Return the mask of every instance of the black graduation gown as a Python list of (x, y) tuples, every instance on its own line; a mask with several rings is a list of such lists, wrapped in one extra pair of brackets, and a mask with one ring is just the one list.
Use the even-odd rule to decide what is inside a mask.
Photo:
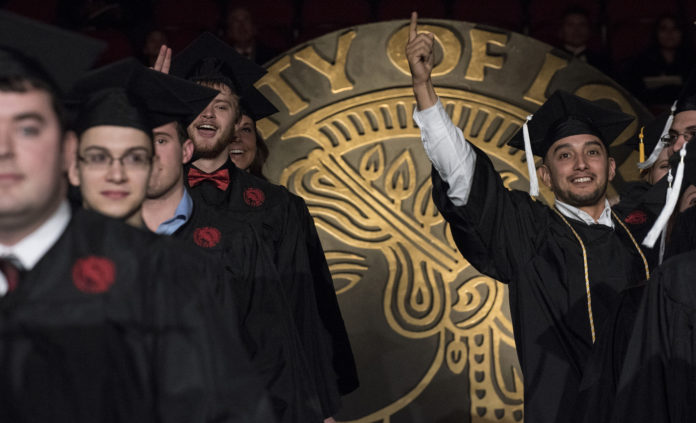
[(223, 263), (239, 313), (242, 335), (246, 347), (250, 354), (252, 363), (260, 375), (271, 397), (278, 422), (322, 422), (318, 400), (298, 333), (278, 274), (255, 230), (251, 225), (237, 220), (224, 209), (210, 207), (199, 201), (195, 201), (190, 219), (173, 236), (201, 249)]
[(355, 362), (346, 328), (341, 313), (328, 264), (313, 219), (303, 198), (290, 193), (290, 197), (297, 209), (297, 213), (301, 216), (300, 228), (304, 231), (303, 237), (307, 243), (307, 250), (314, 283), (316, 298), (319, 314), (331, 337), (333, 352), (333, 367), (336, 374), (338, 388), (341, 395), (345, 395), (359, 388), (359, 381)]
[[(264, 243), (268, 247), (282, 281), (311, 369), (323, 412), (324, 417), (335, 415), (340, 407), (340, 396), (338, 390), (336, 373), (333, 367), (333, 356), (331, 335), (327, 330), (331, 327), (322, 320), (318, 310), (312, 267), (303, 233), (302, 218), (287, 189), (264, 180), (238, 169), (229, 159), (221, 168), (226, 168), (230, 175), (230, 184), (225, 191), (220, 190), (211, 182), (205, 181), (189, 189), (193, 199), (214, 207), (224, 208), (238, 219), (253, 224), (257, 229)], [(184, 167), (186, 175), (193, 165), (189, 164)]]
[(257, 422), (273, 420), (271, 408), (262, 386), (238, 340), (232, 315), (225, 314), (213, 300), (220, 283), (210, 271), (216, 265), (206, 257), (175, 242), (84, 210), (77, 210), (63, 234), (31, 271), (21, 274), (19, 287), (0, 301), (0, 421), (23, 422), (63, 421), (68, 422)]
[(571, 421), (575, 423), (583, 422), (588, 423), (608, 422), (614, 406), (616, 391), (631, 335), (640, 304), (645, 294), (647, 283), (642, 283), (622, 291), (619, 301), (604, 324), (586, 364), (583, 372), (583, 376)]
[[(696, 333), (694, 329), (696, 322), (696, 285), (693, 280), (696, 273), (696, 252), (687, 252), (665, 261), (648, 282), (635, 314), (635, 319), (617, 377), (614, 396), (603, 386), (593, 387), (601, 392), (606, 392), (612, 399), (599, 414), (595, 409), (588, 409), (588, 422), (624, 422), (628, 423), (655, 422), (696, 422), (696, 406), (693, 401), (696, 396)], [(582, 405), (594, 407), (597, 402), (590, 402)]]
[[(678, 213), (672, 234), (668, 243), (665, 257), (682, 257), (676, 261), (668, 260), (658, 269), (649, 282), (623, 292), (619, 305), (607, 322), (607, 328), (597, 342), (586, 366), (576, 407), (578, 412), (574, 421), (588, 423), (618, 421), (626, 417), (618, 410), (631, 404), (624, 392), (619, 394), (619, 407), (615, 410), (619, 384), (633, 383), (633, 379), (640, 379), (646, 375), (639, 374), (636, 366), (645, 366), (649, 374), (661, 366), (671, 366), (668, 362), (659, 361), (651, 364), (653, 353), (667, 354), (672, 345), (664, 343), (664, 336), (691, 336), (675, 325), (679, 322), (670, 318), (663, 320), (681, 306), (672, 304), (672, 297), (678, 304), (688, 305), (693, 295), (683, 284), (692, 285), (694, 273), (689, 273), (690, 267), (675, 269), (684, 258), (683, 254), (690, 252), (696, 247), (696, 208), (691, 208), (682, 213)], [(665, 392), (666, 379), (656, 379), (653, 393), (643, 392), (644, 395), (655, 395), (660, 402)], [(657, 421), (669, 421), (666, 415), (659, 411)], [(651, 351), (645, 363), (644, 351)], [(638, 380), (637, 384), (646, 384), (645, 380)], [(646, 399), (652, 408), (653, 399)], [(664, 300), (655, 300), (668, 294)], [(664, 405), (655, 405), (657, 410)], [(674, 277), (683, 279), (675, 281)]]
[[(627, 184), (627, 185), (620, 195), (620, 202), (612, 208), (621, 218), (631, 231), (635, 238), (640, 243), (645, 238), (655, 222), (665, 204), (667, 187), (667, 178), (664, 177), (654, 185), (642, 181), (638, 181)], [(657, 266), (659, 258), (660, 243), (658, 241), (653, 248), (649, 248), (642, 246), (643, 250), (651, 266)]]
[[(447, 196), (448, 186), (433, 168), (433, 197), (438, 208), (449, 223), (455, 241), (462, 255), (480, 272), (507, 284), (517, 352), (524, 377), (525, 420), (532, 422), (565, 422), (575, 400), (584, 366), (592, 345), (581, 247), (570, 229), (552, 209), (531, 199), (527, 193), (507, 190), (488, 157), (475, 146), (477, 157), (471, 192), (466, 206), (455, 207)], [(567, 218), (584, 242), (587, 253), (595, 329), (599, 330), (622, 290), (634, 283), (645, 279), (644, 266), (635, 247), (617, 222), (615, 231), (603, 225), (590, 225)]]

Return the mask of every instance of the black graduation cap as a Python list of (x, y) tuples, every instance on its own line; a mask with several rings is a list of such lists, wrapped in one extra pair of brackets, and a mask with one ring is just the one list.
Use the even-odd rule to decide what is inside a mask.
[(694, 67), (691, 72), (690, 75), (684, 85), (678, 99), (677, 103), (677, 107), (675, 113), (679, 113), (685, 111), (696, 110), (696, 67)]
[[(181, 100), (187, 104), (192, 111), (190, 115), (185, 116), (178, 119), (184, 127), (188, 127), (191, 122), (212, 102), (219, 92), (212, 88), (198, 84), (182, 78), (145, 68), (144, 72), (149, 73), (148, 77), (152, 77), (158, 80), (176, 95)], [(166, 119), (166, 114), (161, 118)]]
[(179, 119), (183, 119), (196, 113), (196, 109), (178, 97), (160, 73), (147, 69), (134, 59), (126, 59), (92, 71), (77, 83), (73, 93), (73, 99), (80, 102), (80, 111), (75, 122), (75, 130), (80, 134), (93, 126), (108, 125), (132, 127), (149, 134), (154, 128)]
[(633, 120), (632, 116), (608, 109), (559, 89), (532, 115), (528, 116), (527, 120), (521, 129), (513, 136), (508, 145), (525, 151), (530, 183), (530, 196), (539, 196), (538, 183), (533, 155), (544, 157), (552, 145), (558, 140), (572, 135), (589, 134), (596, 135), (608, 149), (612, 142)]
[[(635, 118), (625, 113), (605, 108), (593, 102), (581, 98), (562, 90), (558, 90), (541, 106), (527, 123), (530, 137), (532, 153), (544, 158), (551, 145), (559, 139), (572, 135), (585, 134), (597, 135), (607, 148)], [(513, 137), (508, 144), (513, 147), (524, 150), (523, 130), (519, 130)]]
[(84, 72), (88, 70), (97, 59), (105, 47), (105, 43), (4, 11), (0, 11), (0, 77), (11, 77), (11, 76), (36, 78), (47, 82), (55, 88), (59, 94), (69, 92), (73, 85)]
[(182, 51), (173, 58), (170, 73), (177, 76), (197, 82), (201, 81), (220, 82), (226, 85), (241, 98), (241, 106), (255, 119), (260, 119), (276, 112), (276, 108), (254, 87), (254, 83), (267, 73), (265, 69), (240, 54), (232, 47), (209, 32), (205, 32)]

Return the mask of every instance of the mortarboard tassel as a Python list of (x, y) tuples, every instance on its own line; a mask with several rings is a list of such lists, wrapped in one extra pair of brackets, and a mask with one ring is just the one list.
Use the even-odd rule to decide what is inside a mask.
[[(656, 161), (660, 154), (664, 148), (664, 144), (660, 141), (668, 134), (672, 124), (674, 118), (674, 114), (677, 106), (677, 101), (676, 99), (670, 109), (670, 114), (668, 118), (661, 134), (660, 139), (651, 153), (647, 160), (641, 160), (641, 162), (637, 164), (638, 168), (642, 170), (651, 167)], [(641, 140), (641, 146), (643, 145)]]
[(640, 131), (639, 138), (639, 163), (641, 163), (645, 161), (645, 156), (644, 135), (644, 126), (642, 126)]
[(539, 194), (539, 189), (536, 168), (531, 146), (531, 144), (528, 127), (528, 122), (532, 119), (533, 115), (528, 115), (525, 122), (523, 126), (523, 134), (525, 150), (525, 155), (527, 163), (530, 184), (530, 188), (529, 192), (531, 197), (537, 197)]
[(684, 172), (684, 159), (686, 155), (686, 147), (687, 143), (686, 142), (679, 152), (680, 156), (680, 162), (679, 162), (672, 186), (668, 188), (666, 203), (656, 221), (643, 241), (643, 245), (647, 247), (652, 248), (664, 229), (676, 206), (680, 193)]

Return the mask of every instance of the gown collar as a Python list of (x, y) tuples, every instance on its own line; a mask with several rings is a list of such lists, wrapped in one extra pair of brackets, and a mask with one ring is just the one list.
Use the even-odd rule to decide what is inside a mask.
[(588, 213), (575, 207), (560, 201), (561, 200), (555, 199), (555, 206), (565, 217), (583, 222), (589, 225), (599, 224), (614, 229), (614, 223), (612, 219), (611, 208), (608, 200), (605, 198), (605, 207), (598, 220), (595, 221)]
[(39, 227), (30, 234), (13, 246), (7, 246), (0, 244), (0, 256), (12, 256), (17, 260), (24, 270), (30, 271), (57, 241), (63, 233), (69, 222), (71, 217), (71, 210), (68, 201), (64, 200), (53, 214)]

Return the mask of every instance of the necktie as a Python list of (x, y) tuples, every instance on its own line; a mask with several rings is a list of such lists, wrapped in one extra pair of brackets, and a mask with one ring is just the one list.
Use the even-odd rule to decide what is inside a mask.
[(221, 169), (212, 173), (206, 173), (192, 167), (188, 172), (187, 178), (189, 186), (193, 187), (205, 181), (209, 181), (214, 183), (218, 189), (225, 191), (229, 185), (230, 181), (229, 172), (227, 169)]
[(0, 280), (0, 296), (4, 296), (7, 292), (11, 292), (16, 288), (19, 283), (19, 267), (15, 264), (16, 260), (12, 257), (0, 257), (0, 273), (4, 276), (4, 280)]

